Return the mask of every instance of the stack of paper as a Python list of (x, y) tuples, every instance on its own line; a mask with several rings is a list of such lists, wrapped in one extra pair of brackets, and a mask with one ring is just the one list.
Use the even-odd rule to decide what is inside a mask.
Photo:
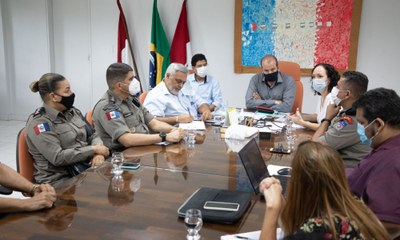
[(179, 126), (181, 128), (184, 130), (192, 129), (201, 130), (205, 130), (205, 125), (203, 121), (193, 121), (190, 123), (180, 123)]

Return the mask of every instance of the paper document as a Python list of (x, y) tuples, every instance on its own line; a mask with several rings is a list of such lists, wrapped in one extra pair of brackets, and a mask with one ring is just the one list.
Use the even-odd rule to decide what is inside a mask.
[(282, 166), (278, 165), (268, 164), (267, 168), (269, 173), (271, 176), (274, 175), (279, 175), (278, 172), (279, 170), (284, 168), (288, 168), (288, 166)]
[(252, 136), (257, 134), (259, 131), (259, 129), (258, 128), (243, 126), (245, 125), (230, 125), (225, 132), (225, 138), (231, 139), (235, 139), (244, 140), (244, 139)]
[(184, 130), (191, 129), (201, 130), (205, 130), (205, 125), (203, 121), (193, 121), (190, 123), (180, 123), (179, 126), (181, 128)]
[[(229, 235), (224, 235), (220, 237), (220, 240), (258, 240), (260, 236), (261, 231), (259, 230), (260, 231), (255, 231), (251, 232), (241, 233)], [(281, 239), (283, 239), (284, 235), (282, 230), (280, 229), (282, 228), (277, 228), (276, 232), (276, 236), (278, 240)]]

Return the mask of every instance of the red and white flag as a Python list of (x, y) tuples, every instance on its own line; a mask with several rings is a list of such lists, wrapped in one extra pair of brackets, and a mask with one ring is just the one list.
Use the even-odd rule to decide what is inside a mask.
[(175, 62), (183, 64), (187, 66), (187, 67), (191, 67), (190, 61), (192, 56), (191, 51), (190, 40), (188, 28), (187, 15), (186, 4), (186, 0), (184, 0), (181, 11), (179, 19), (177, 25), (172, 43), (170, 52), (171, 62)]
[[(116, 0), (116, 2), (120, 12), (118, 24), (118, 37), (117, 62), (122, 62), (132, 66), (135, 75), (137, 80), (140, 82), (139, 74), (137, 68), (136, 63), (133, 52), (127, 26), (126, 20), (121, 4), (120, 5), (120, 0)], [(142, 91), (142, 85), (141, 87), (141, 93)]]

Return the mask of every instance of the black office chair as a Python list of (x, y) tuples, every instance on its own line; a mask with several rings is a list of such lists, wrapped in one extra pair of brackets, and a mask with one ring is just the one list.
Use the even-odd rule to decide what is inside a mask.
[(7, 195), (9, 195), (13, 193), (13, 191), (1, 185), (0, 186), (0, 194)]

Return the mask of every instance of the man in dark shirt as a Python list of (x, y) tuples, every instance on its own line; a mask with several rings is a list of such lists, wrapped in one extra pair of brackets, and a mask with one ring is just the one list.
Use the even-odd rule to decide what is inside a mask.
[(348, 171), (348, 179), (351, 190), (366, 203), (377, 216), (386, 228), (393, 238), (400, 239), (400, 157), (400, 97), (392, 90), (381, 88), (367, 91), (353, 106), (356, 110), (356, 117), (359, 124), (359, 134), (361, 139), (368, 141), (373, 149), (370, 154), (365, 157), (356, 168)]
[(247, 108), (255, 108), (256, 106), (263, 105), (274, 109), (281, 112), (290, 112), (293, 104), (296, 92), (296, 87), (295, 80), (290, 76), (279, 71), (278, 62), (277, 58), (272, 55), (265, 55), (261, 60), (260, 64), (262, 72), (255, 75), (250, 80), (245, 99)]

